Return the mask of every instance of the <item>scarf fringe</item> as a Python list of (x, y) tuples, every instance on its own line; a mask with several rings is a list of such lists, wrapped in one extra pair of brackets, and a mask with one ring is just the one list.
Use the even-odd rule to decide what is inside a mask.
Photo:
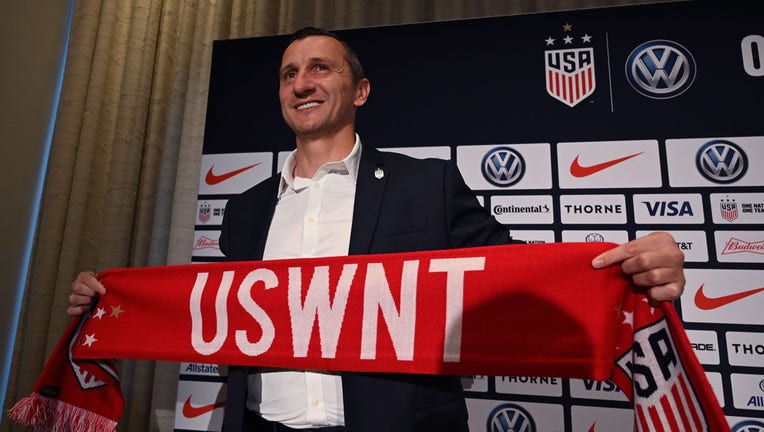
[(20, 400), (10, 409), (8, 413), (11, 420), (23, 427), (30, 428), (38, 432), (112, 432), (116, 430), (117, 422), (92, 412), (65, 402), (34, 393), (29, 396)]

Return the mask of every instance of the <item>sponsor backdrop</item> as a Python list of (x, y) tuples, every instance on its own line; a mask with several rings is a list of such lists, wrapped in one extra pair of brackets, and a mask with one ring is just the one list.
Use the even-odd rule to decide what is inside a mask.
[[(686, 255), (687, 291), (677, 304), (691, 341), (734, 431), (764, 431), (764, 152), (764, 30), (753, 4), (675, 3), (341, 31), (357, 50), (372, 84), (371, 99), (359, 113), (358, 129), (365, 143), (419, 157), (452, 158), (482, 203), (519, 238), (531, 242), (605, 241), (624, 242), (660, 229), (671, 232)], [(193, 259), (196, 263), (223, 260), (217, 242), (226, 199), (277, 173), (294, 139), (280, 117), (277, 73), (285, 36), (215, 42)], [(629, 431), (634, 416), (622, 393), (612, 383), (547, 377), (465, 377), (472, 431)], [(181, 364), (176, 430), (220, 430), (226, 368), (197, 364)]]

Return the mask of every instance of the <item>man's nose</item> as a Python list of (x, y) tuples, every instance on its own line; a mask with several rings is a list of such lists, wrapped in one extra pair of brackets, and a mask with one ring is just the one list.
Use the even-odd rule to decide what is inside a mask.
[(295, 78), (294, 85), (294, 92), (299, 95), (309, 94), (312, 93), (315, 88), (315, 84), (311, 76), (306, 72), (299, 72)]

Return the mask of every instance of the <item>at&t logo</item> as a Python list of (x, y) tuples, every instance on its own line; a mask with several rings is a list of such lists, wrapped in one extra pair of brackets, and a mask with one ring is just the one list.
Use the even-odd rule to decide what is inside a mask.
[(490, 183), (496, 186), (505, 187), (512, 186), (521, 180), (525, 172), (525, 163), (520, 153), (508, 147), (498, 147), (487, 153), (483, 159), (482, 164), (482, 172), (485, 179)]
[(714, 140), (707, 143), (700, 148), (696, 155), (696, 166), (700, 174), (708, 180), (715, 183), (724, 184), (732, 183), (743, 177), (746, 172), (748, 163), (746, 154), (738, 145), (726, 140)]
[(537, 432), (533, 418), (525, 409), (515, 404), (507, 403), (495, 407), (488, 416), (486, 431), (489, 432)]
[(654, 40), (642, 44), (633, 50), (627, 59), (626, 68), (627, 80), (635, 90), (644, 96), (659, 99), (666, 99), (675, 97), (687, 90), (693, 83), (696, 72), (695, 62), (690, 52), (682, 46), (674, 42), (666, 40)]

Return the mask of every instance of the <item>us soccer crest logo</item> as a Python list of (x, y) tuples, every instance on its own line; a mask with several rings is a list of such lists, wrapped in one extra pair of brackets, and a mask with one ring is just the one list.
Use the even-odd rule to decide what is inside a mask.
[(211, 216), (211, 207), (210, 203), (204, 202), (199, 205), (198, 212), (198, 220), (203, 223), (207, 223), (210, 220)]
[(738, 218), (738, 213), (737, 204), (736, 201), (728, 199), (720, 201), (720, 206), (721, 214), (722, 218), (729, 222), (731, 222)]
[(545, 40), (547, 47), (561, 46), (563, 49), (550, 49), (545, 51), (546, 90), (549, 95), (571, 107), (573, 107), (589, 96), (593, 94), (596, 88), (594, 60), (594, 49), (590, 46), (592, 37), (587, 34), (575, 38), (572, 34), (573, 28), (572, 24), (564, 24), (563, 29), (566, 37), (557, 39), (550, 36)]

